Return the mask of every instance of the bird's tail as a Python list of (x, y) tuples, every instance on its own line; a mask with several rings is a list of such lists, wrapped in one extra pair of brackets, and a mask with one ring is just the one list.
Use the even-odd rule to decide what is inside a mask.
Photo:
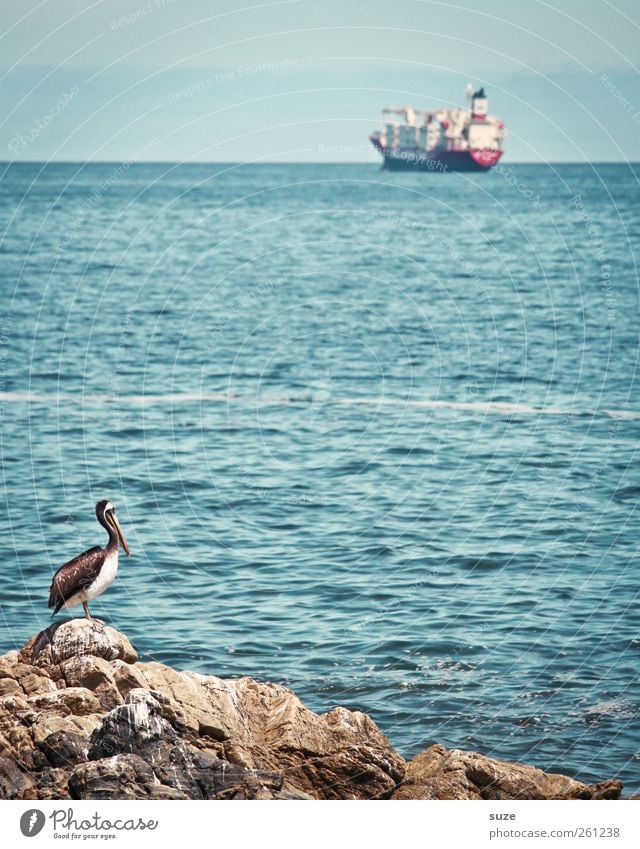
[(48, 603), (48, 607), (53, 609), (51, 616), (51, 620), (56, 615), (64, 604), (65, 600), (61, 597), (57, 597), (52, 590), (49, 599)]

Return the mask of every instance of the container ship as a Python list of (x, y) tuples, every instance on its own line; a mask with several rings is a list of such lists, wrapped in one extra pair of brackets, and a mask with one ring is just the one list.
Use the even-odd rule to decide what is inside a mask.
[(485, 171), (494, 166), (503, 154), (504, 123), (488, 113), (488, 101), (483, 88), (474, 92), (472, 86), (468, 85), (466, 90), (467, 108), (441, 108), (433, 111), (419, 110), (408, 107), (383, 109), (383, 129), (370, 134), (370, 140), (383, 157), (383, 168), (388, 170), (451, 171)]

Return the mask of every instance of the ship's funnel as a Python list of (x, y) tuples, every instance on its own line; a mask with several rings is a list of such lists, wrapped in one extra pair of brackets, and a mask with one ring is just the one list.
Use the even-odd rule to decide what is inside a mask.
[(486, 118), (488, 111), (488, 99), (487, 99), (483, 88), (481, 88), (472, 94), (471, 107), (472, 117), (475, 119), (482, 119)]

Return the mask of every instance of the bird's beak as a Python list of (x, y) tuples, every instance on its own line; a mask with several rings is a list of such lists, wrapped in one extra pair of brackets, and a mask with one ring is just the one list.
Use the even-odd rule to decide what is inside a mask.
[(117, 518), (114, 513), (110, 513), (109, 516), (118, 535), (121, 544), (127, 555), (130, 556), (130, 551)]

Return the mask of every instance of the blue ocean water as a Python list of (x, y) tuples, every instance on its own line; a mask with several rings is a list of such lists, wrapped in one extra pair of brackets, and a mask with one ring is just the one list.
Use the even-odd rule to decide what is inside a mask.
[(144, 658), (220, 676), (249, 675), (286, 684), (318, 712), (339, 704), (368, 712), (406, 757), (435, 742), (535, 764), (588, 781), (620, 776), (628, 793), (639, 792), (640, 620), (637, 571), (640, 421), (638, 271), (634, 249), (639, 243), (638, 167), (621, 165), (502, 166), (490, 174), (388, 174), (370, 165), (155, 165), (115, 164), (4, 165), (0, 182), (2, 309), (0, 313), (0, 390), (3, 520), (0, 651), (18, 646), (50, 621), (46, 603), (50, 575), (61, 563), (105, 538), (92, 513), (97, 499), (114, 499), (133, 557), (122, 559), (118, 579), (91, 611), (128, 634)]

